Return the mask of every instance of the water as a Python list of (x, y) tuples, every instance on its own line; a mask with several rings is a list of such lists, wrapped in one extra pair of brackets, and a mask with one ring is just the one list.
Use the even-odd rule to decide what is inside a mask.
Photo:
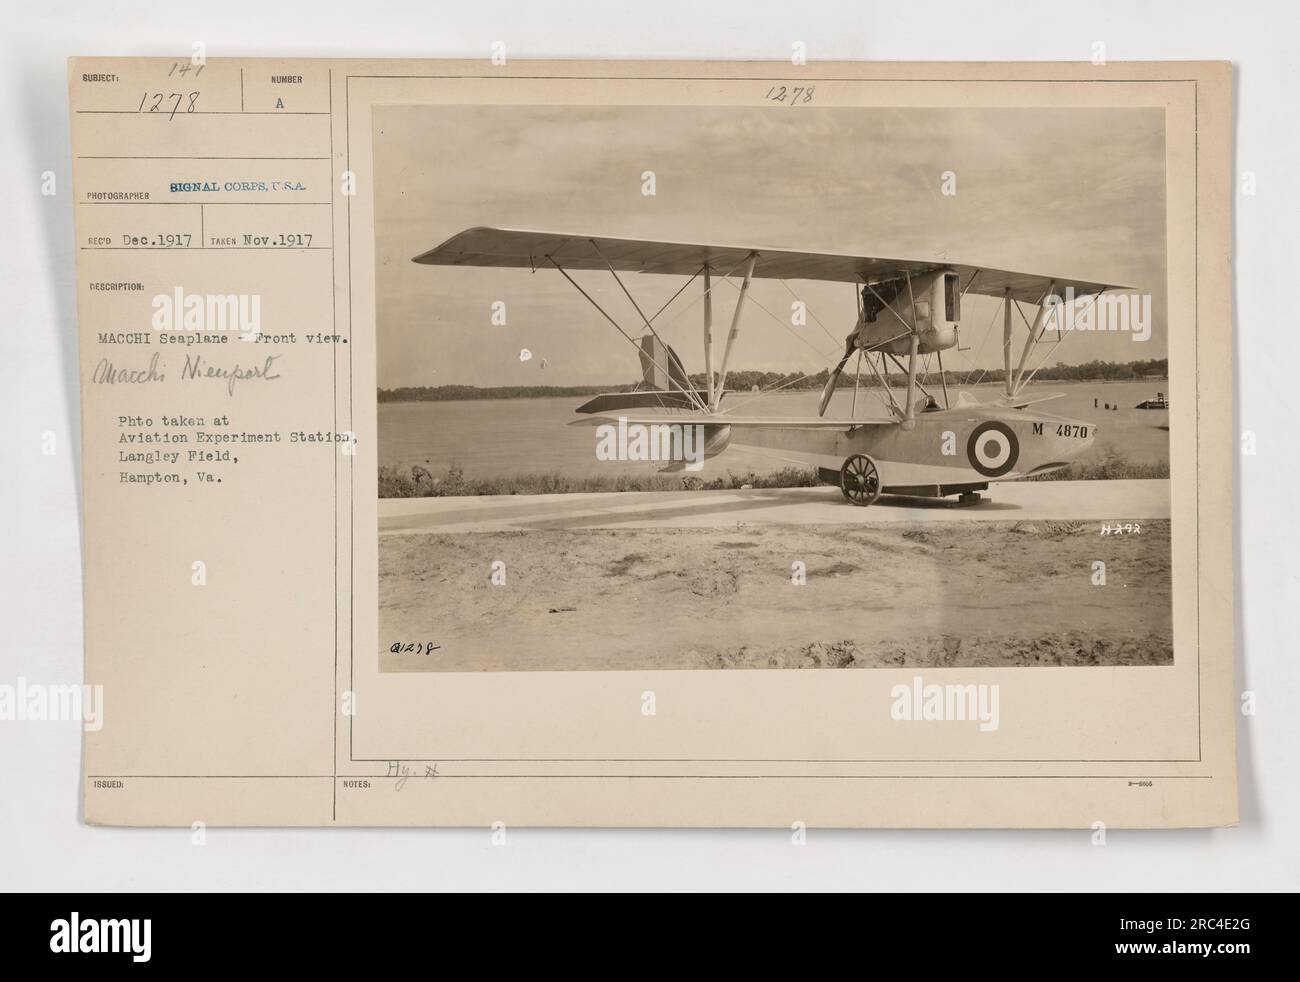
[[(382, 403), (378, 406), (379, 464), (407, 470), (418, 464), (438, 476), (457, 463), (467, 478), (498, 478), (527, 473), (559, 472), (573, 477), (625, 473), (654, 473), (660, 464), (598, 461), (595, 457), (595, 427), (566, 425), (581, 417), (573, 411), (589, 397), (552, 397), (542, 398), (432, 402)], [(1113, 450), (1137, 464), (1168, 463), (1168, 410), (1143, 411), (1132, 408), (1139, 402), (1169, 388), (1165, 380), (1035, 384), (1025, 391), (1042, 395), (1060, 392), (1066, 395), (1037, 407), (1048, 413), (1100, 425), (1097, 442), (1079, 461), (1097, 460)], [(815, 390), (773, 392), (756, 399), (744, 393), (731, 393), (722, 404), (745, 416), (814, 417), (820, 393)], [(767, 451), (735, 446), (706, 463), (699, 475), (704, 478), (727, 473), (769, 473), (792, 463)], [(887, 415), (875, 390), (863, 388), (858, 394), (857, 415), (864, 418)], [(852, 390), (840, 389), (833, 398), (826, 415), (844, 418), (850, 414)], [(1000, 383), (988, 383), (965, 388), (982, 402), (1000, 397)], [(1121, 407), (1116, 411), (1102, 408), (1108, 403)], [(949, 393), (956, 399), (956, 386)]]

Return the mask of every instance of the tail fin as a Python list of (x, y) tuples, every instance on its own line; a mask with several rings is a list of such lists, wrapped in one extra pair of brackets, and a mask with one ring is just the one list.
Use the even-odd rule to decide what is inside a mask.
[(645, 385), (653, 390), (689, 390), (693, 389), (681, 361), (671, 347), (663, 343), (654, 334), (646, 334), (640, 340), (639, 356)]

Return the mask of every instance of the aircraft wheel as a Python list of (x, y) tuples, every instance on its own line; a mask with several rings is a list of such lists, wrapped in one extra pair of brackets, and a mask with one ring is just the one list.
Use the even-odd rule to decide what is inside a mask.
[(882, 490), (878, 468), (874, 460), (865, 454), (856, 454), (846, 459), (841, 470), (841, 488), (846, 498), (856, 506), (869, 506), (877, 500)]

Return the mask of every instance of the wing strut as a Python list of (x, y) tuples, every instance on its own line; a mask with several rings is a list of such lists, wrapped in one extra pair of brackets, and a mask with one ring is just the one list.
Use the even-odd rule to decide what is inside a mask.
[(1048, 303), (1048, 298), (1053, 296), (1057, 282), (1053, 280), (1040, 301), (1039, 310), (1031, 327), (1030, 333), (1024, 345), (1016, 372), (1012, 395), (1018, 394), (1021, 388), (1025, 369), (1029, 356), (1045, 329), (1048, 317), (1055, 313), (1059, 303)]
[[(824, 416), (828, 405), (837, 387), (838, 379), (857, 345), (858, 322), (845, 339), (845, 351), (839, 362), (830, 372), (819, 401), (818, 416)], [(904, 327), (904, 332), (891, 338), (873, 345), (870, 350), (874, 350), (897, 339), (914, 333), (913, 328), (881, 298), (878, 292), (863, 278), (863, 286), (873, 294), (881, 303)], [(861, 296), (859, 302), (859, 323), (862, 318)]]
[[(1024, 384), (1019, 387), (1017, 393), (1030, 383), (1039, 370), (1064, 339), (1065, 335), (1061, 334), (1060, 327), (1060, 322), (1058, 319), (1058, 337), (1056, 341), (1030, 373)], [(1105, 292), (1106, 288), (1104, 286), (1094, 294), (1090, 296), (1090, 302), (1089, 307), (1094, 306), (1101, 293)]]
[(1012, 324), (1012, 306), (1013, 300), (1010, 287), (1007, 286), (1004, 301), (1003, 348), (1004, 376), (1004, 383), (1005, 395), (1009, 397), (1013, 396), (1013, 382), (1011, 368)]
[(911, 308), (912, 322), (908, 368), (908, 386), (905, 403), (905, 419), (909, 421), (914, 420), (915, 410), (915, 395), (919, 339), (917, 315), (914, 295), (909, 270), (906, 274), (906, 280)]
[(703, 266), (704, 284), (704, 291), (703, 326), (705, 367), (707, 396), (710, 410), (716, 412), (719, 404), (719, 398), (714, 386), (712, 331), (712, 325), (711, 266), (707, 263)]
[(856, 403), (859, 389), (862, 355), (862, 350), (858, 348), (858, 354), (855, 373), (853, 396), (850, 415), (851, 418), (856, 418)]
[[(887, 352), (881, 352), (884, 356), (891, 360), (901, 373), (907, 373), (908, 369), (897, 356)], [(928, 398), (930, 394), (927, 388), (918, 381), (915, 386)]]
[[(602, 308), (570, 275), (550, 254), (546, 258), (574, 287), (626, 340), (640, 351), (642, 350), (637, 341), (628, 334), (617, 321)], [(684, 394), (693, 405), (703, 411), (707, 411), (706, 407), (702, 404), (695, 392), (682, 386), (674, 381), (668, 367), (660, 364), (651, 358), (652, 364), (663, 372), (669, 386), (675, 386)]]
[[(653, 337), (659, 342), (665, 350), (670, 350), (653, 326), (650, 319), (646, 316), (613, 267), (601, 252), (594, 239), (590, 241), (597, 254), (604, 263), (620, 288), (632, 305)], [(690, 391), (690, 395), (693, 403), (703, 409), (704, 407), (694, 392)]]
[(735, 341), (738, 336), (742, 309), (748, 293), (755, 263), (758, 257), (758, 252), (751, 252), (747, 259), (742, 283), (736, 304), (729, 333), (725, 345), (719, 372), (717, 391), (719, 397), (724, 390), (730, 355)]

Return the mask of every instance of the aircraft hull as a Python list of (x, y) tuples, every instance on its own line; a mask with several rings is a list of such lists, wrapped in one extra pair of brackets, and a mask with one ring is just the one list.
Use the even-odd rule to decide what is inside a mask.
[(757, 426), (733, 427), (730, 443), (772, 450), (797, 461), (838, 471), (848, 457), (866, 453), (877, 462), (884, 490), (1007, 481), (1063, 467), (1093, 445), (1097, 426), (1046, 414), (996, 407), (959, 407), (919, 414), (908, 429), (903, 422), (868, 422), (852, 429), (800, 428), (787, 423), (771, 427)]

